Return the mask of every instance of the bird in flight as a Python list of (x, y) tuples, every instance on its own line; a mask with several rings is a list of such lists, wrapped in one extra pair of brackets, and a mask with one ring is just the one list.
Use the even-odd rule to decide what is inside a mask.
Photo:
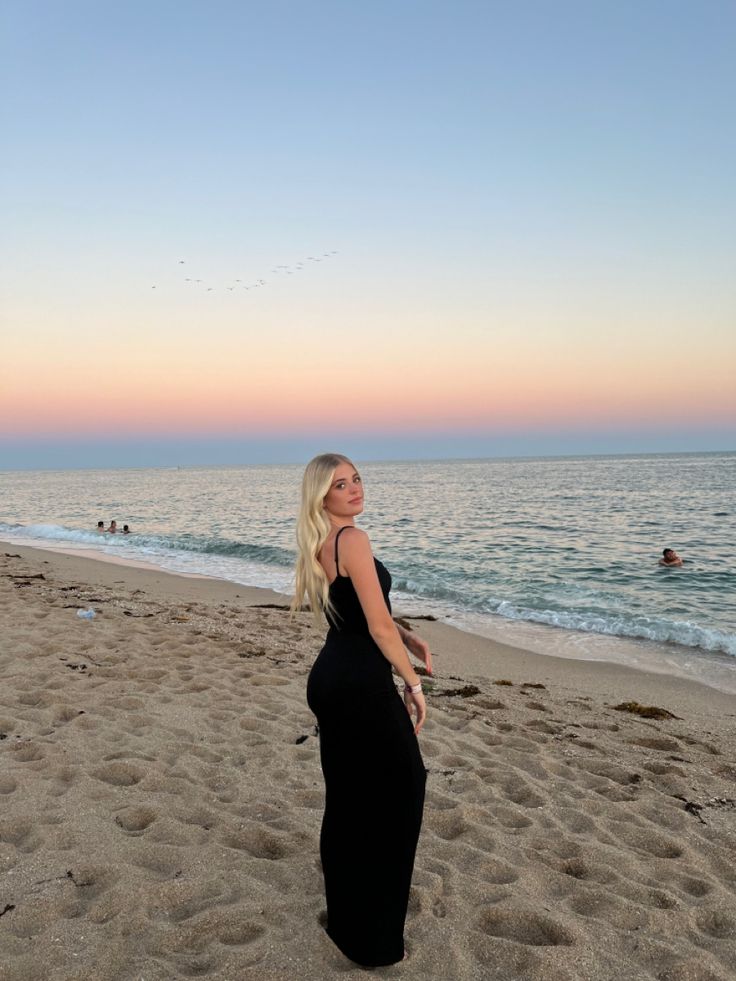
[[(283, 264), (277, 264), (269, 271), (273, 274), (277, 275), (285, 273), (291, 275), (306, 268), (306, 262), (322, 262), (338, 254), (337, 250), (323, 253), (319, 256), (311, 255), (289, 265)], [(236, 288), (250, 290), (266, 286), (268, 281), (261, 278), (252, 282), (248, 285), (244, 285), (242, 279), (235, 279), (232, 286), (210, 287), (205, 287), (205, 292), (212, 292), (221, 287), (232, 293)], [(203, 280), (185, 277), (184, 282), (204, 285)], [(177, 264), (182, 265), (186, 264), (186, 260), (177, 260)], [(158, 285), (152, 285), (151, 289), (156, 289)]]

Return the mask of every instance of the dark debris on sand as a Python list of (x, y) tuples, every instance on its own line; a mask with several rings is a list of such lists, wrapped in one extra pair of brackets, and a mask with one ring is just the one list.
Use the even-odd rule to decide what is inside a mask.
[(645, 706), (635, 701), (631, 701), (621, 703), (612, 707), (618, 711), (625, 711), (645, 718), (660, 719), (681, 719), (679, 717), (665, 709), (654, 706)]
[(481, 689), (474, 685), (469, 684), (462, 687), (443, 691), (433, 692), (433, 695), (445, 697), (457, 697), (466, 698), (480, 694)]

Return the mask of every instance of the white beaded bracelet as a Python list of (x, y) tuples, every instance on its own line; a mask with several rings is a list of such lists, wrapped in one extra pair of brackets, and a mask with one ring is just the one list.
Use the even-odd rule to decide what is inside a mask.
[(422, 692), (422, 686), (420, 682), (413, 686), (405, 684), (404, 691), (406, 693), (417, 694)]

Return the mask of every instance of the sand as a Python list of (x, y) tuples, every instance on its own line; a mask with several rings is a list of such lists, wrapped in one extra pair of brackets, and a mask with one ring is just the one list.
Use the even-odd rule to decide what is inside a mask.
[[(306, 676), (323, 639), (306, 614), (292, 621), (273, 592), (0, 544), (0, 981), (162, 981), (166, 979), (347, 979), (366, 975), (337, 951), (323, 932), (324, 901), (317, 851), (323, 792), (314, 720), (305, 703)], [(407, 924), (408, 961), (374, 973), (410, 979), (659, 979), (663, 981), (712, 981), (736, 977), (736, 697), (690, 682), (616, 666), (539, 656), (431, 623), (411, 622), (434, 650), (436, 674), (421, 746), (429, 772), (427, 801)], [(647, 719), (614, 707), (632, 701), (665, 708), (673, 717)], [(92, 607), (98, 613), (92, 621), (79, 620), (76, 609)]]

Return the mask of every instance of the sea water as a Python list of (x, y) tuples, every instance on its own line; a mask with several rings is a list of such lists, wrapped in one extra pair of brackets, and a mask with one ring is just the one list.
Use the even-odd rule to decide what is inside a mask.
[[(362, 465), (367, 507), (357, 522), (370, 534), (374, 550), (392, 572), (397, 607), (415, 613), (431, 613), (462, 627), (542, 652), (630, 662), (711, 680), (721, 671), (723, 687), (736, 686), (736, 453), (689, 454), (372, 463)], [(288, 592), (293, 584), (294, 539), (302, 469), (301, 465), (48, 472), (0, 472), (0, 539), (98, 551), (130, 562), (143, 560), (174, 572), (197, 573)], [(683, 568), (662, 568), (657, 562), (665, 546), (674, 548), (686, 560)], [(97, 520), (131, 526), (130, 536), (96, 533)]]

